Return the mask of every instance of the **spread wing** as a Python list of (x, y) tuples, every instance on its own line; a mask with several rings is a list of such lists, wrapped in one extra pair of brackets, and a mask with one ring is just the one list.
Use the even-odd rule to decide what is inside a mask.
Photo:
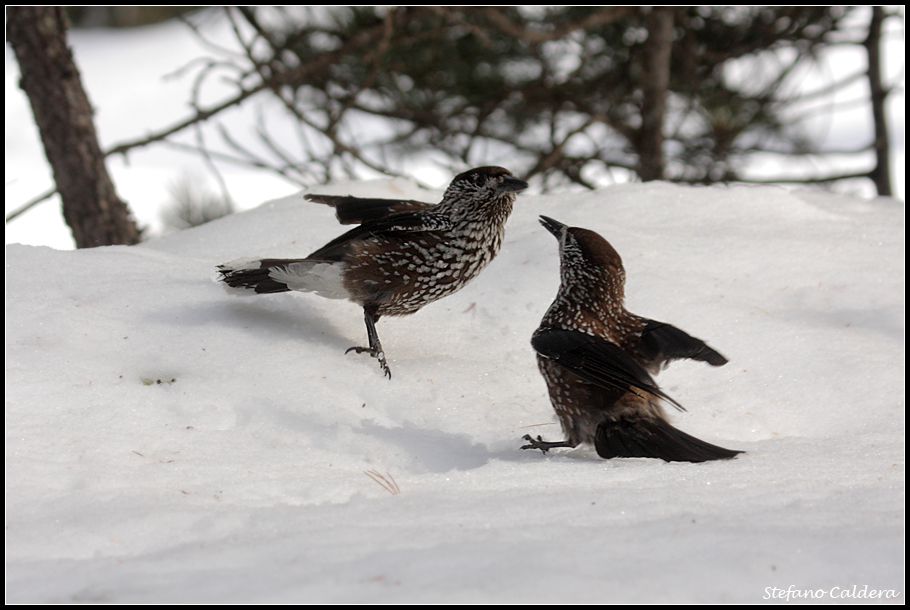
[(703, 341), (690, 335), (678, 328), (671, 325), (653, 320), (649, 320), (642, 333), (640, 340), (635, 346), (635, 350), (645, 364), (653, 373), (673, 360), (690, 359), (706, 362), (713, 366), (720, 366), (729, 362), (726, 358)]
[(392, 238), (398, 235), (422, 233), (433, 233), (451, 230), (453, 226), (451, 220), (442, 215), (419, 212), (405, 212), (390, 215), (367, 221), (352, 229), (329, 242), (321, 248), (311, 254), (306, 258), (330, 261), (341, 260), (352, 242), (373, 237), (385, 237)]
[(359, 224), (399, 213), (424, 211), (433, 207), (433, 204), (411, 200), (402, 200), (371, 198), (362, 198), (350, 196), (341, 196), (308, 194), (303, 197), (309, 201), (328, 205), (335, 208), (337, 218), (341, 224)]
[(618, 346), (601, 338), (578, 331), (541, 327), (534, 334), (531, 342), (534, 349), (542, 356), (552, 360), (588, 382), (607, 389), (618, 389), (639, 394), (648, 393), (664, 399), (679, 409), (684, 410), (682, 406), (660, 389), (643, 366), (638, 363)]

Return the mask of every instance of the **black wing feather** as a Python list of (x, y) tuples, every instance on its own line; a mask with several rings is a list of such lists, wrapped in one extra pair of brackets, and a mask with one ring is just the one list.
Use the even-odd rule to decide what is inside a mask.
[(304, 196), (306, 200), (331, 206), (336, 209), (336, 217), (341, 224), (359, 224), (394, 214), (406, 212), (415, 212), (424, 211), (433, 207), (433, 204), (411, 200), (401, 200), (374, 198), (362, 198), (350, 196), (339, 196), (312, 194), (308, 194)]
[(641, 338), (636, 346), (636, 352), (648, 365), (661, 366), (673, 360), (686, 358), (706, 362), (713, 366), (720, 366), (729, 362), (726, 358), (703, 341), (690, 335), (678, 328), (666, 323), (650, 320), (643, 331)]
[(540, 355), (553, 360), (588, 382), (607, 389), (619, 389), (633, 392), (637, 389), (663, 398), (679, 409), (684, 410), (682, 406), (660, 389), (645, 369), (618, 346), (601, 338), (578, 331), (541, 327), (532, 336), (532, 346)]
[(397, 233), (410, 234), (421, 232), (445, 231), (452, 228), (451, 220), (441, 215), (416, 212), (404, 212), (383, 217), (363, 223), (332, 240), (316, 251), (310, 254), (307, 258), (320, 260), (335, 261), (341, 260), (347, 252), (347, 247), (351, 242), (375, 236), (392, 236)]

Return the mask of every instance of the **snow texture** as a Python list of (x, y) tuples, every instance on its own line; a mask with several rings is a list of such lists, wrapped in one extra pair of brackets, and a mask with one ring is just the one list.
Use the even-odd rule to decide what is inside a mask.
[[(353, 304), (300, 293), (231, 298), (213, 281), (216, 265), (244, 256), (301, 257), (342, 232), (329, 209), (293, 196), (140, 246), (68, 251), (12, 244), (6, 248), (6, 588), (10, 603), (743, 603), (803, 600), (808, 591), (826, 601), (904, 601), (904, 206), (887, 198), (869, 201), (769, 187), (699, 188), (652, 183), (617, 186), (586, 194), (519, 195), (500, 256), (467, 288), (408, 317), (383, 319), (377, 327), (394, 377), (387, 381), (373, 358), (343, 351), (367, 341), (361, 311)], [(540, 214), (600, 232), (622, 255), (628, 275), (627, 304), (632, 312), (671, 323), (706, 341), (731, 360), (722, 368), (677, 361), (656, 380), (689, 411), (672, 415), (674, 426), (709, 442), (747, 452), (734, 460), (697, 464), (641, 459), (600, 460), (592, 449), (520, 451), (522, 434), (561, 437), (529, 340), (558, 288), (557, 242), (536, 220)], [(439, 200), (440, 196), (396, 180), (333, 185), (320, 192)]]

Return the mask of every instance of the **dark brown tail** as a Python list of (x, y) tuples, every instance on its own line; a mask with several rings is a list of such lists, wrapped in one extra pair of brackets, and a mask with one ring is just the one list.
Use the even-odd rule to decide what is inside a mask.
[(277, 281), (269, 276), (271, 268), (293, 262), (299, 262), (305, 259), (242, 259), (218, 266), (218, 271), (221, 275), (221, 280), (229, 287), (236, 290), (241, 294), (247, 291), (253, 291), (258, 294), (286, 292), (292, 289), (285, 283)]
[(598, 427), (595, 436), (595, 447), (599, 456), (606, 459), (617, 457), (637, 457), (658, 458), (668, 462), (674, 461), (699, 462), (732, 458), (743, 452), (723, 448), (700, 440), (675, 428), (660, 418), (646, 419), (625, 419), (603, 421)]

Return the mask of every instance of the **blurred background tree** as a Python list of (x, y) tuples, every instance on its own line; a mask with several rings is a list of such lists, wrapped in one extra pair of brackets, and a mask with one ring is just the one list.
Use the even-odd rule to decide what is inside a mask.
[[(547, 189), (572, 182), (592, 189), (620, 178), (706, 184), (721, 182), (789, 182), (826, 183), (849, 178), (870, 178), (881, 195), (890, 194), (884, 102), (890, 90), (882, 81), (878, 41), (886, 12), (877, 6), (866, 32), (848, 25), (852, 7), (364, 7), (294, 8), (256, 7), (224, 9), (244, 50), (244, 61), (237, 66), (238, 103), (259, 90), (268, 88), (296, 119), (298, 151), (290, 153), (285, 132), (278, 138), (260, 124), (259, 137), (269, 155), (242, 147), (223, 129), (222, 139), (246, 162), (270, 168), (303, 185), (359, 175), (366, 168), (385, 174), (401, 174), (401, 159), (421, 156), (455, 172), (506, 156), (513, 171)], [(806, 104), (860, 79), (869, 80), (877, 134), (864, 148), (831, 153), (866, 155), (876, 163), (866, 171), (825, 174), (795, 172), (757, 179), (748, 175), (749, 160), (762, 153), (790, 157), (821, 153), (804, 126)], [(846, 76), (818, 91), (799, 91), (792, 81), (829, 46), (864, 45), (868, 52), (868, 70)]]
[[(681, 183), (797, 183), (829, 186), (844, 180), (868, 180), (880, 195), (892, 194), (885, 102), (900, 84), (884, 83), (881, 51), (886, 21), (903, 18), (900, 7), (602, 7), (297, 7), (213, 7), (179, 16), (211, 53), (207, 58), (194, 57), (174, 75), (193, 78), (190, 115), (168, 127), (103, 151), (109, 157), (157, 143), (200, 154), (222, 188), (221, 200), (231, 201), (218, 167), (234, 162), (275, 173), (302, 188), (337, 180), (407, 174), (415, 161), (454, 174), (474, 165), (503, 164), (544, 191), (569, 186), (592, 188), (629, 180), (665, 180)], [(811, 121), (832, 110), (832, 98), (860, 82), (868, 85), (866, 97), (855, 102), (871, 105), (874, 130), (867, 141), (849, 150), (836, 150), (822, 143)], [(156, 7), (73, 8), (67, 10), (81, 23), (125, 26), (168, 18), (175, 13)], [(831, 76), (815, 89), (805, 86), (806, 74), (817, 73), (824, 54), (846, 45), (864, 54), (867, 64), (853, 73)], [(251, 126), (225, 120), (231, 109), (248, 106), (255, 97), (259, 102), (254, 143), (247, 137)], [(229, 45), (208, 38), (205, 24), (224, 22), (235, 40)], [(212, 82), (232, 84), (233, 92), (214, 101), (202, 92)], [(210, 219), (212, 208), (198, 214), (183, 208), (185, 218)], [(50, 191), (7, 216), (8, 220), (54, 192)], [(23, 81), (35, 74), (22, 64)]]
[(132, 217), (127, 204), (119, 198), (105, 166), (103, 155), (96, 136), (91, 107), (74, 60), (66, 41), (66, 19), (62, 7), (14, 6), (7, 9), (7, 37), (20, 65), (21, 77), (18, 85), (27, 93), (48, 161), (52, 168), (57, 191), (61, 194), (63, 215), (79, 248), (113, 245), (130, 245), (140, 242), (141, 232)]

